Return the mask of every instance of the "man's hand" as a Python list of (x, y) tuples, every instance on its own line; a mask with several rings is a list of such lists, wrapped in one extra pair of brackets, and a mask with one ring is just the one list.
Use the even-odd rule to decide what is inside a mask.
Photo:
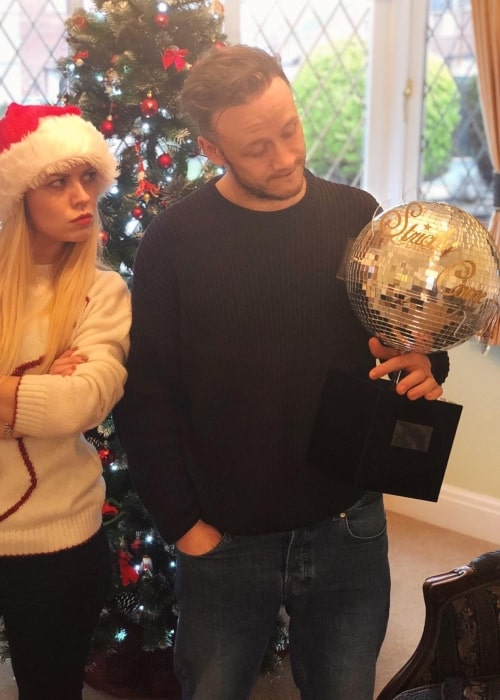
[(427, 355), (415, 352), (399, 354), (397, 350), (384, 346), (375, 336), (369, 339), (369, 347), (373, 356), (380, 360), (379, 364), (369, 372), (370, 379), (378, 379), (388, 374), (402, 371), (406, 374), (396, 385), (396, 392), (401, 395), (406, 394), (408, 399), (413, 400), (423, 397), (429, 400), (439, 399), (443, 392), (442, 387), (438, 384), (432, 374), (431, 363)]
[(179, 551), (186, 554), (196, 556), (203, 555), (216, 547), (222, 539), (222, 535), (217, 529), (201, 520), (200, 520), (177, 541), (176, 545)]
[(49, 374), (56, 375), (68, 376), (72, 375), (77, 366), (82, 363), (87, 362), (88, 358), (84, 355), (76, 354), (77, 348), (70, 348), (54, 361), (49, 370)]

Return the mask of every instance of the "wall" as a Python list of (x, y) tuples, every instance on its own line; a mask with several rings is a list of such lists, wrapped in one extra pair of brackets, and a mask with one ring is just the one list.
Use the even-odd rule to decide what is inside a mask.
[(461, 404), (463, 409), (461, 418), (445, 477), (445, 483), (500, 499), (500, 347), (491, 347), (486, 355), (482, 354), (482, 346), (473, 340), (449, 351), (451, 368), (449, 377), (443, 386), (445, 399)]
[(444, 398), (464, 406), (440, 495), (437, 503), (388, 495), (384, 498), (387, 509), (448, 529), (492, 543), (491, 549), (499, 549), (500, 543), (500, 347), (493, 347), (484, 355), (482, 345), (473, 340), (449, 351), (451, 368), (449, 376), (444, 385)]

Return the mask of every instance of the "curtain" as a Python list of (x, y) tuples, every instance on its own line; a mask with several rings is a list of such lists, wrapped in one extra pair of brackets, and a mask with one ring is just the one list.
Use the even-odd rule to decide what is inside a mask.
[[(488, 144), (490, 157), (494, 171), (493, 180), (494, 196), (492, 216), (489, 225), (489, 229), (496, 244), (500, 250), (500, 0), (471, 0), (472, 17), (478, 70), (478, 83), (483, 117)], [(497, 318), (494, 328), (488, 329), (488, 333), (491, 337), (489, 343), (493, 345), (500, 345), (500, 319)]]

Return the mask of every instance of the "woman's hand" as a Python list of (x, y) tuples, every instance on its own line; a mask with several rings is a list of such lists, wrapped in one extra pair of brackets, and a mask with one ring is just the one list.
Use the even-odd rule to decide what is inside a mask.
[(88, 357), (84, 355), (78, 354), (76, 352), (78, 348), (71, 348), (63, 353), (54, 361), (49, 370), (49, 374), (56, 375), (68, 376), (72, 375), (77, 366), (80, 364), (88, 361)]
[(0, 376), (0, 439), (5, 439), (10, 440), (21, 436), (14, 430), (14, 421), (16, 402), (16, 396), (20, 378), (19, 376)]
[(413, 400), (423, 397), (429, 400), (439, 399), (443, 392), (442, 387), (437, 383), (432, 373), (431, 363), (427, 355), (415, 352), (399, 354), (397, 350), (384, 346), (375, 336), (369, 339), (369, 346), (371, 353), (381, 362), (369, 372), (370, 379), (378, 379), (388, 374), (401, 372), (405, 373), (401, 380), (396, 383), (396, 392), (401, 395), (406, 394), (408, 399)]

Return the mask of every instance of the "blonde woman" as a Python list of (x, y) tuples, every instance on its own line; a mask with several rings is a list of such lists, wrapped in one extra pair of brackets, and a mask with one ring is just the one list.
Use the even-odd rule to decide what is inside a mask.
[(83, 674), (91, 637), (110, 584), (109, 552), (101, 518), (105, 490), (99, 456), (82, 434), (102, 421), (123, 394), (130, 315), (129, 292), (119, 274), (105, 269), (99, 262), (100, 227), (97, 210), (98, 199), (114, 182), (117, 164), (101, 134), (73, 107), (25, 106), (12, 103), (0, 122), (0, 421), (0, 614), (4, 619), (20, 700), (79, 700), (82, 696)]

